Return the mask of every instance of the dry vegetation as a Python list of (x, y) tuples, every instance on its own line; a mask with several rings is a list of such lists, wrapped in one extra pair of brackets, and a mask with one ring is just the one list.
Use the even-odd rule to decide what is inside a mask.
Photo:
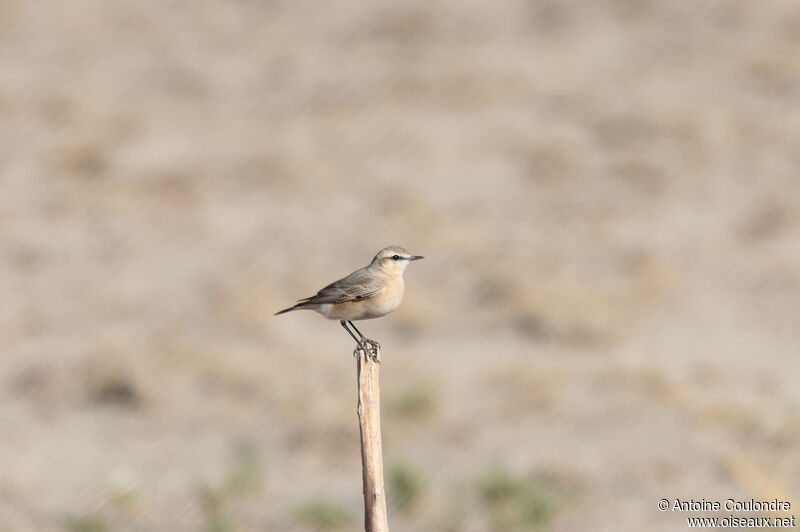
[(488, 2), (354, 2), (325, 6), (304, 1), (158, 2), (75, 0), (52, 3), (0, 0), (0, 394), (0, 532), (194, 532), (355, 530), (360, 526), (362, 499), (351, 341), (340, 327), (308, 312), (273, 318), (272, 312), (361, 265), (383, 246), (396, 243), (428, 257), (408, 270), (406, 302), (395, 315), (361, 328), (383, 342), (384, 443), (391, 525), (402, 531), (513, 531), (686, 530), (684, 516), (656, 511), (658, 498), (779, 497), (800, 508), (800, 112), (800, 8), (794, 0), (669, 2), (640, 0)]

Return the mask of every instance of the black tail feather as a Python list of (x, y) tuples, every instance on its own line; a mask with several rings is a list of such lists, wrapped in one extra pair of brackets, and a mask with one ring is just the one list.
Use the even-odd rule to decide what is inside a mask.
[(309, 308), (309, 301), (304, 301), (304, 300), (299, 302), (291, 307), (282, 310), (275, 313), (274, 315), (278, 315), (286, 313), (291, 311), (298, 310), (305, 308)]

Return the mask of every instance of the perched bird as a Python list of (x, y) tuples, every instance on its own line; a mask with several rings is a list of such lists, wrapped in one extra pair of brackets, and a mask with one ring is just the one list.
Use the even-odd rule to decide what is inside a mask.
[[(356, 271), (345, 277), (326, 286), (313, 296), (299, 300), (294, 306), (278, 311), (275, 315), (302, 309), (312, 309), (329, 319), (338, 320), (360, 347), (375, 357), (380, 346), (376, 341), (367, 338), (354, 326), (353, 321), (377, 318), (393, 312), (400, 304), (403, 298), (404, 290), (403, 273), (410, 262), (425, 257), (413, 255), (400, 246), (389, 246), (378, 252), (369, 265)], [(353, 331), (358, 334), (357, 338)]]

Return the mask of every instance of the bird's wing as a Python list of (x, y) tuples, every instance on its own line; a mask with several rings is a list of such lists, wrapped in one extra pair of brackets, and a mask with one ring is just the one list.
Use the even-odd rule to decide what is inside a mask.
[(314, 296), (301, 300), (301, 303), (319, 304), (340, 303), (365, 299), (374, 295), (385, 286), (385, 281), (364, 269), (356, 271), (344, 278), (334, 282), (323, 288)]

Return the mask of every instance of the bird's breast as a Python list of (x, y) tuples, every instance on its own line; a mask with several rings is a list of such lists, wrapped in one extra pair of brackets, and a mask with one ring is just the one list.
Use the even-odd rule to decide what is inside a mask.
[(404, 293), (404, 283), (402, 277), (399, 277), (396, 281), (387, 284), (379, 294), (376, 294), (375, 300), (376, 309), (384, 311), (385, 315), (397, 309), (402, 301)]

